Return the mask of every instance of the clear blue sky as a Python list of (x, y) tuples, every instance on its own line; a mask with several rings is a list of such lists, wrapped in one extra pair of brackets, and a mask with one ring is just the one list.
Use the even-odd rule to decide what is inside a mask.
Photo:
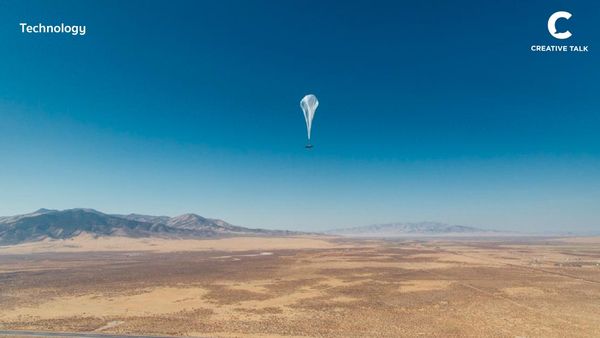
[[(192, 212), (246, 226), (314, 230), (387, 222), (430, 220), (489, 228), (531, 231), (600, 231), (600, 3), (592, 1), (359, 1), (243, 1), (2, 1), (0, 9), (0, 215), (23, 213), (40, 208), (92, 207), (105, 212), (177, 215)], [(19, 22), (85, 24), (86, 36), (21, 34)], [(298, 102), (306, 93), (316, 93), (321, 103), (312, 126), (314, 150), (305, 150), (305, 125)], [(557, 10), (569, 10), (574, 17), (558, 24), (574, 33), (572, 38), (560, 41), (549, 36), (545, 21)], [(590, 53), (532, 53), (531, 44), (590, 44)]]

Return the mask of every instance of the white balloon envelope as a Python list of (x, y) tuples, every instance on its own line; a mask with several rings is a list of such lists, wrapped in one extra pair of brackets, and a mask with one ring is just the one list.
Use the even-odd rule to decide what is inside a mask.
[(300, 106), (303, 112), (305, 118), (307, 130), (308, 144), (305, 146), (308, 148), (312, 148), (312, 145), (310, 144), (311, 132), (312, 121), (314, 117), (315, 112), (319, 104), (319, 102), (315, 95), (311, 94), (307, 94), (309, 95), (304, 96), (300, 102)]

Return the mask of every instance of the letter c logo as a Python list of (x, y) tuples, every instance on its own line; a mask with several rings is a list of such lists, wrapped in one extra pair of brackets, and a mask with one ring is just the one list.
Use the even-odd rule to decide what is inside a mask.
[(560, 39), (566, 39), (572, 36), (571, 32), (568, 30), (564, 32), (557, 32), (556, 27), (556, 21), (560, 19), (570, 19), (572, 15), (571, 13), (564, 11), (559, 11), (554, 13), (549, 17), (547, 25), (549, 33), (555, 38)]

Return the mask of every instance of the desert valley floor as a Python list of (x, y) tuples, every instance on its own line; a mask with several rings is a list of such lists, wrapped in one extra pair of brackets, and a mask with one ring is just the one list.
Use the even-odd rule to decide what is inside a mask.
[(218, 240), (106, 239), (85, 238), (0, 247), (0, 330), (26, 330), (213, 337), (481, 337), (600, 337), (600, 238), (441, 239), (355, 240), (334, 238), (300, 237), (295, 238), (231, 238)]

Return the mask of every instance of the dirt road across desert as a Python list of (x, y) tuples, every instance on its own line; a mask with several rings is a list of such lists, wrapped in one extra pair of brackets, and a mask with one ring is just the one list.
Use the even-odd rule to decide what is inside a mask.
[(173, 338), (173, 336), (151, 336), (145, 335), (144, 336), (126, 335), (96, 334), (92, 333), (76, 333), (60, 332), (38, 331), (14, 330), (0, 330), (0, 336), (19, 337), (55, 337), (66, 338), (70, 337), (81, 338)]

